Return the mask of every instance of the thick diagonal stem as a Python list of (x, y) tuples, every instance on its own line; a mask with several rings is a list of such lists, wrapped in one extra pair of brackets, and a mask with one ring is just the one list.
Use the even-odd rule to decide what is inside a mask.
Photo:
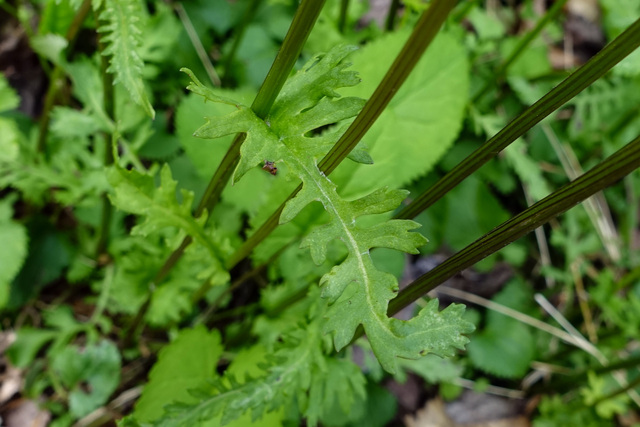
[[(456, 2), (449, 0), (434, 0), (427, 11), (423, 13), (414, 30), (380, 84), (363, 109), (339, 140), (321, 161), (317, 167), (328, 176), (351, 151), (358, 143), (379, 116), (402, 85), (422, 55), (435, 37)], [(300, 185), (288, 198), (269, 218), (240, 248), (230, 259), (227, 266), (232, 267), (248, 256), (255, 247), (278, 226), (278, 220), (286, 202), (294, 197), (301, 190)]]
[(456, 274), (499, 250), (596, 193), (619, 180), (640, 166), (640, 135), (623, 148), (583, 175), (535, 204), (518, 215), (507, 221), (451, 257), (441, 264), (412, 283), (390, 302), (388, 314), (394, 314)]
[(640, 44), (640, 18), (589, 61), (520, 115), (443, 177), (433, 186), (395, 216), (398, 219), (408, 219), (413, 218), (439, 200), (452, 189), (514, 141), (558, 108), (590, 85), (637, 48)]

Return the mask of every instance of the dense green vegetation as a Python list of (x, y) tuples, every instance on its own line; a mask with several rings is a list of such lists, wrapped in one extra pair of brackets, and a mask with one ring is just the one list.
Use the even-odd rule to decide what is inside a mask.
[[(457, 399), (464, 387), (530, 402), (526, 416), (537, 426), (634, 425), (640, 404), (640, 173), (640, 6), (633, 0), (602, 0), (595, 16), (582, 16), (561, 0), (539, 11), (540, 1), (505, 5), (447, 0), (392, 2), (381, 12), (360, 1), (195, 0), (187, 2), (123, 0), (0, 1), (6, 42), (0, 57), (0, 125), (0, 304), (6, 348), (3, 357), (22, 381), (12, 399), (37, 401), (54, 425), (192, 426), (203, 425), (386, 425), (400, 422), (398, 403), (385, 384), (419, 377), (427, 398)], [(577, 38), (571, 24), (591, 19), (589, 44)]]

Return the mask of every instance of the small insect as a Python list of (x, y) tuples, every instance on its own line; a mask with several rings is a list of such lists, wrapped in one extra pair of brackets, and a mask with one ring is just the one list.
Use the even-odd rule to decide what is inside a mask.
[(275, 176), (277, 173), (278, 168), (275, 166), (275, 162), (274, 162), (266, 160), (264, 162), (264, 166), (261, 168), (264, 170)]

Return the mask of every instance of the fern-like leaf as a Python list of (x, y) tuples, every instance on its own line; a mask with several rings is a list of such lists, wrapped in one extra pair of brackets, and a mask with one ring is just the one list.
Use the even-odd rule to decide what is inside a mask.
[(177, 182), (173, 180), (169, 166), (165, 164), (160, 173), (160, 186), (156, 188), (153, 176), (143, 174), (134, 170), (128, 171), (116, 165), (110, 168), (107, 173), (108, 179), (114, 190), (109, 197), (114, 206), (124, 211), (146, 217), (144, 222), (135, 226), (131, 233), (145, 236), (165, 227), (175, 227), (185, 232), (192, 237), (208, 251), (212, 260), (219, 262), (224, 258), (218, 248), (206, 234), (203, 227), (207, 217), (206, 213), (196, 220), (191, 213), (191, 208), (194, 196), (192, 192), (182, 190), (182, 205), (176, 199), (176, 190)]
[(99, 18), (107, 23), (97, 30), (107, 35), (103, 39), (107, 46), (103, 54), (110, 57), (110, 65), (107, 71), (115, 75), (114, 83), (122, 83), (130, 94), (134, 102), (142, 107), (151, 118), (155, 118), (155, 112), (146, 94), (142, 77), (143, 62), (138, 53), (141, 42), (141, 31), (138, 25), (142, 14), (139, 0), (105, 0), (104, 10)]
[(317, 136), (315, 131), (326, 126), (342, 122), (356, 115), (364, 104), (363, 100), (351, 97), (341, 98), (335, 89), (358, 84), (356, 72), (344, 70), (349, 65), (343, 61), (354, 48), (343, 45), (312, 59), (298, 73), (288, 80), (267, 118), (263, 120), (256, 116), (250, 108), (219, 98), (194, 78), (189, 88), (209, 100), (234, 104), (239, 109), (225, 116), (208, 118), (208, 122), (196, 132), (196, 136), (214, 138), (237, 132), (246, 132), (247, 136), (241, 150), (241, 159), (234, 175), (235, 181), (250, 169), (266, 160), (286, 163), (289, 170), (298, 175), (303, 183), (302, 189), (285, 207), (279, 223), (290, 222), (309, 202), (320, 201), (331, 218), (330, 222), (318, 228), (303, 240), (302, 247), (308, 247), (315, 262), (320, 263), (325, 260), (328, 242), (339, 239), (346, 245), (349, 253), (345, 261), (335, 267), (321, 279), (322, 295), (332, 304), (323, 330), (334, 334), (334, 345), (339, 350), (351, 341), (358, 325), (362, 324), (380, 363), (389, 372), (396, 373), (396, 357), (415, 359), (428, 353), (451, 356), (455, 348), (462, 349), (468, 340), (462, 334), (473, 331), (473, 326), (461, 318), (464, 306), (454, 305), (439, 313), (436, 301), (432, 301), (413, 320), (403, 321), (386, 317), (388, 302), (398, 293), (398, 284), (394, 276), (376, 269), (369, 255), (370, 248), (384, 247), (415, 254), (427, 240), (419, 234), (410, 231), (419, 227), (418, 223), (406, 220), (389, 220), (368, 228), (357, 226), (357, 219), (362, 216), (390, 212), (405, 198), (406, 192), (384, 188), (356, 200), (345, 200), (336, 192), (336, 185), (318, 169), (317, 164), (344, 131), (344, 124)]
[(191, 395), (197, 399), (197, 403), (175, 403), (165, 407), (165, 416), (153, 423), (157, 426), (166, 427), (198, 426), (202, 420), (209, 420), (220, 415), (221, 426), (231, 422), (250, 410), (252, 418), (256, 420), (262, 417), (264, 413), (273, 411), (284, 406), (297, 405), (299, 411), (307, 417), (307, 424), (312, 426), (316, 425), (320, 417), (337, 402), (347, 414), (356, 397), (364, 398), (365, 394), (365, 379), (360, 369), (348, 359), (336, 359), (325, 355), (319, 319), (315, 319), (306, 325), (301, 324), (284, 337), (284, 344), (271, 356), (269, 366), (265, 367), (267, 375), (241, 382), (228, 373), (222, 378), (211, 381), (208, 387), (190, 390)]

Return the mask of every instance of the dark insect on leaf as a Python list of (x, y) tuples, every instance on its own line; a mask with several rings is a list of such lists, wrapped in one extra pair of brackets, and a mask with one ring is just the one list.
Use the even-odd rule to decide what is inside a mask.
[(275, 166), (275, 162), (274, 162), (266, 160), (264, 162), (264, 166), (261, 168), (264, 170), (275, 176), (277, 173), (277, 167)]

